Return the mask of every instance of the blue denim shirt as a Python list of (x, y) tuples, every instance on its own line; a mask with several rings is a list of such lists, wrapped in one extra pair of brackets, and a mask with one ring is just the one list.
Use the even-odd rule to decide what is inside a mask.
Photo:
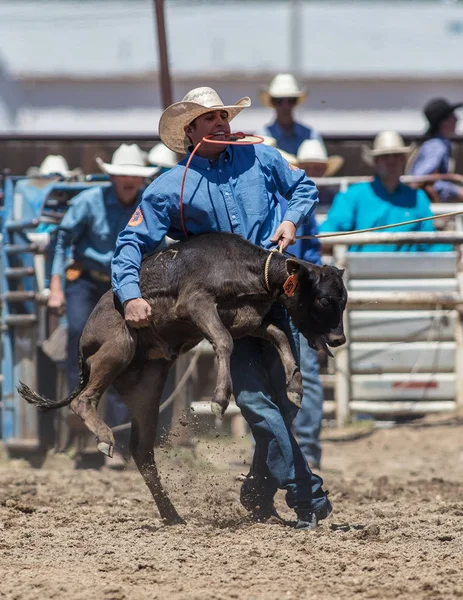
[(265, 134), (271, 136), (276, 140), (277, 147), (296, 156), (299, 148), (303, 141), (310, 139), (317, 139), (323, 142), (322, 138), (315, 129), (308, 127), (294, 121), (293, 133), (288, 135), (279, 125), (276, 120), (273, 124), (265, 126)]
[[(410, 174), (415, 175), (425, 175), (437, 173), (441, 174), (445, 174), (449, 173), (449, 163), (452, 149), (450, 140), (441, 136), (437, 136), (424, 142), (420, 148), (411, 168)], [(460, 186), (450, 181), (438, 181), (433, 186), (442, 201), (446, 201), (450, 202), (457, 199)]]
[[(326, 220), (320, 227), (320, 232), (336, 232), (363, 229), (417, 219), (433, 215), (430, 206), (429, 198), (423, 190), (415, 190), (403, 184), (399, 184), (398, 188), (393, 193), (389, 193), (379, 179), (375, 178), (373, 182), (368, 182), (356, 184), (349, 187), (346, 192), (337, 194), (329, 211)], [(428, 251), (451, 251), (453, 247), (443, 244), (403, 244), (399, 245), (385, 244), (370, 244), (372, 245), (351, 246), (349, 250), (359, 252)], [(432, 220), (387, 229), (391, 232), (430, 232), (435, 230)]]
[[(213, 161), (194, 155), (186, 176), (183, 203), (184, 222), (189, 233), (194, 235), (214, 231), (232, 232), (240, 235), (254, 244), (266, 247), (272, 246), (270, 240), (281, 221), (281, 209), (276, 196), (278, 192), (289, 201), (285, 218), (298, 226), (309, 216), (318, 201), (318, 192), (313, 182), (308, 179), (303, 171), (288, 164), (278, 151), (264, 144), (256, 146), (231, 146)], [(182, 238), (179, 201), (181, 186), (188, 154), (178, 165), (152, 182), (145, 192), (140, 206), (127, 226), (119, 235), (112, 264), (112, 283), (114, 291), (122, 302), (141, 296), (139, 285), (139, 270), (143, 255), (156, 249), (166, 234), (177, 239)]]
[[(298, 239), (294, 245), (288, 247), (287, 252), (300, 259), (319, 265), (321, 264), (321, 255), (320, 251), (321, 247), (321, 242), (317, 239)], [(297, 231), (296, 236), (309, 236), (318, 234), (318, 227), (314, 211), (310, 215), (307, 222), (303, 224)], [(281, 206), (284, 219), (288, 204), (286, 200), (280, 196), (278, 197)]]
[(104, 187), (97, 185), (80, 193), (73, 198), (71, 205), (60, 224), (52, 268), (52, 275), (57, 274), (62, 275), (65, 268), (67, 250), (71, 245), (71, 259), (80, 262), (86, 270), (95, 270), (109, 275), (116, 240), (119, 233), (127, 224), (141, 198), (141, 190), (133, 205), (129, 206), (123, 205), (117, 200), (113, 185)]

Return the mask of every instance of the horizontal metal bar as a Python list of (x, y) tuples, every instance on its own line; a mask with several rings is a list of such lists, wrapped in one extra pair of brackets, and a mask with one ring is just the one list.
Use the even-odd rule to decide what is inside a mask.
[(350, 401), (349, 406), (350, 410), (354, 412), (363, 412), (375, 415), (396, 415), (433, 413), (448, 412), (456, 411), (456, 402), (444, 400), (428, 401), (362, 401)]
[(37, 302), (38, 304), (45, 305), (47, 304), (50, 293), (48, 289), (46, 289), (42, 292), (38, 292), (21, 290), (9, 291), (5, 292), (0, 298), (0, 302), (11, 302), (9, 303), (28, 301)]
[(37, 321), (37, 316), (34, 314), (17, 314), (13, 315), (7, 315), (4, 319), (4, 323), (8, 326), (29, 326), (34, 325)]
[(16, 279), (28, 276), (31, 276), (35, 274), (35, 271), (33, 267), (11, 267), (5, 269), (4, 273), (6, 278), (12, 279)]
[(47, 252), (47, 248), (36, 243), (29, 244), (6, 244), (4, 247), (5, 253), (8, 255), (27, 253), (43, 254)]
[(440, 308), (463, 308), (463, 296), (458, 292), (441, 293), (439, 292), (410, 292), (362, 291), (352, 291), (348, 293), (348, 306), (351, 308), (381, 309), (386, 307), (431, 308), (438, 306)]
[(4, 226), (7, 231), (10, 232), (18, 231), (26, 229), (35, 229), (38, 225), (40, 221), (39, 219), (34, 219), (32, 220), (25, 220), (11, 221), (7, 221)]
[(463, 233), (454, 231), (441, 231), (437, 232), (388, 232), (356, 233), (343, 235), (332, 237), (320, 238), (322, 245), (355, 245), (378, 244), (404, 244), (408, 243), (421, 244), (463, 244)]

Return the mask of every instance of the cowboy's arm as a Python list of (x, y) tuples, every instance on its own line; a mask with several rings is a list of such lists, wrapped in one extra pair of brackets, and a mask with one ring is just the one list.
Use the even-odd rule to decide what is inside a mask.
[(60, 309), (64, 304), (64, 295), (61, 282), (65, 272), (66, 253), (73, 240), (75, 240), (81, 236), (87, 227), (89, 215), (89, 206), (84, 197), (79, 194), (74, 198), (70, 207), (63, 218), (58, 229), (57, 237), (52, 264), (50, 283), (50, 295), (48, 301), (48, 306), (53, 309)]
[[(416, 218), (421, 218), (430, 217), (434, 214), (431, 208), (429, 199), (426, 193), (422, 190), (417, 190), (417, 211)], [(418, 247), (420, 251), (437, 252), (448, 252), (453, 250), (453, 246), (446, 244), (431, 244), (433, 245), (424, 244)], [(433, 219), (416, 224), (418, 227), (418, 231), (428, 232), (432, 232), (436, 231)]]
[(318, 203), (318, 191), (314, 183), (305, 174), (303, 170), (289, 164), (281, 155), (278, 151), (271, 148), (267, 148), (271, 151), (271, 160), (270, 164), (272, 176), (276, 189), (282, 196), (288, 200), (288, 206), (285, 216), (285, 220), (290, 221), (294, 224), (296, 228), (306, 221), (315, 208)]
[[(413, 164), (411, 171), (411, 175), (423, 175), (436, 174), (441, 172), (441, 166), (446, 156), (448, 150), (444, 142), (441, 139), (435, 138), (424, 143), (420, 150), (416, 159)], [(463, 199), (463, 191), (462, 187), (455, 183), (448, 181), (436, 181), (433, 186), (438, 194), (441, 201), (446, 201), (459, 200)]]
[(139, 285), (139, 273), (143, 255), (156, 249), (164, 237), (170, 227), (169, 200), (155, 195), (151, 185), (144, 193), (141, 203), (126, 227), (118, 236), (112, 264), (112, 287), (114, 292), (123, 304), (133, 299), (141, 298), (141, 293)]

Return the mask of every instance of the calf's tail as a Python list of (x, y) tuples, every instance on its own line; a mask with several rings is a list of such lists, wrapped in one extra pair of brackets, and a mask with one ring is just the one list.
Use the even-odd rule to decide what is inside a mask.
[(81, 353), (79, 353), (79, 384), (64, 400), (58, 401), (51, 400), (41, 396), (23, 383), (21, 381), (17, 387), (19, 395), (29, 403), (44, 411), (57, 409), (65, 406), (71, 403), (73, 399), (77, 397), (83, 390), (87, 384), (89, 379), (89, 369), (85, 362)]

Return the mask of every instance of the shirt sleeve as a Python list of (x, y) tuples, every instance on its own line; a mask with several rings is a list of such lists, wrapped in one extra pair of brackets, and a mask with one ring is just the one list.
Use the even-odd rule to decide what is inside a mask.
[(90, 217), (89, 203), (87, 199), (87, 191), (77, 195), (73, 200), (70, 207), (63, 218), (58, 229), (57, 241), (52, 264), (51, 275), (63, 275), (64, 271), (66, 252), (67, 248), (83, 234), (88, 225)]
[[(419, 208), (417, 218), (423, 218), (433, 216), (433, 213), (431, 209), (429, 198), (423, 190), (417, 190), (417, 204)], [(419, 246), (419, 251), (436, 252), (448, 252), (453, 250), (452, 245), (446, 244), (423, 244)], [(431, 232), (435, 231), (434, 220), (427, 220), (429, 221), (424, 221), (418, 224), (418, 231), (427, 232)]]
[[(443, 161), (448, 150), (442, 141), (438, 139), (431, 139), (423, 144), (413, 165), (411, 171), (411, 175), (425, 175), (439, 173)], [(433, 187), (439, 195), (440, 199), (444, 201), (451, 201), (459, 197), (460, 186), (450, 181), (437, 181)]]
[(412, 175), (427, 175), (437, 173), (439, 172), (440, 166), (445, 156), (446, 149), (439, 139), (430, 139), (422, 145), (414, 162), (413, 163), (410, 173)]
[(318, 191), (314, 183), (306, 176), (304, 171), (288, 163), (277, 150), (269, 147), (265, 149), (266, 151), (267, 167), (264, 167), (264, 172), (267, 172), (275, 186), (275, 191), (280, 193), (284, 198), (288, 200), (288, 206), (285, 215), (284, 220), (289, 220), (297, 227), (304, 223), (315, 208), (318, 203)]
[(112, 262), (112, 286), (114, 292), (122, 303), (128, 300), (142, 297), (139, 285), (139, 273), (143, 255), (153, 251), (157, 248), (166, 234), (170, 225), (169, 202), (167, 198), (156, 194), (156, 188), (151, 184), (144, 193), (142, 200), (125, 229), (121, 231), (117, 239), (116, 246)]
[(351, 188), (346, 191), (337, 193), (333, 200), (333, 203), (328, 213), (325, 221), (319, 227), (320, 232), (336, 232), (349, 231), (355, 229), (356, 212), (355, 197)]

